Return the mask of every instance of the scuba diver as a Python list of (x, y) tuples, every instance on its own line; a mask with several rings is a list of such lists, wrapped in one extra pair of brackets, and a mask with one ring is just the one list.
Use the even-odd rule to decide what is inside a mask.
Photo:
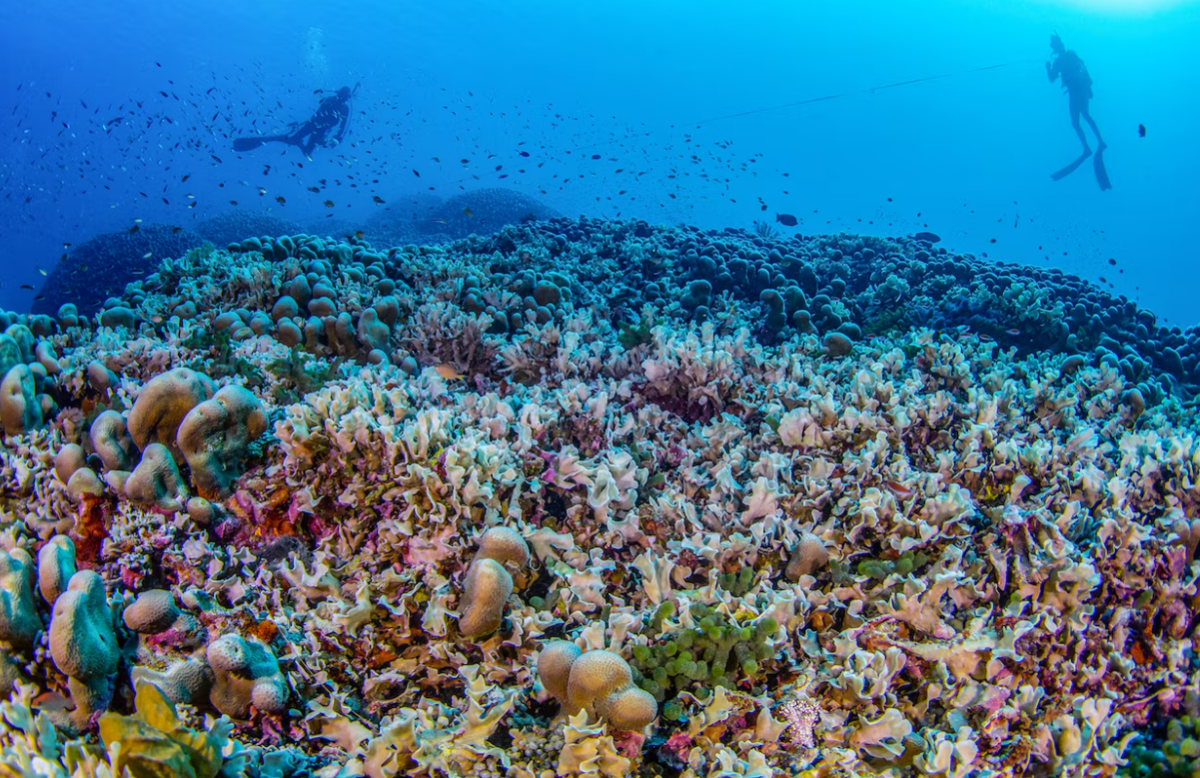
[(1051, 35), (1050, 44), (1055, 57), (1054, 61), (1046, 63), (1047, 76), (1051, 82), (1060, 79), (1064, 90), (1068, 95), (1071, 123), (1081, 142), (1083, 149), (1081, 156), (1065, 168), (1052, 175), (1053, 180), (1059, 180), (1077, 169), (1092, 153), (1079, 119), (1085, 119), (1096, 137), (1098, 145), (1093, 162), (1097, 179), (1102, 190), (1111, 188), (1103, 162), (1103, 152), (1107, 147), (1089, 110), (1089, 101), (1093, 97), (1092, 80), (1083, 61), (1075, 51), (1066, 49), (1059, 35), (1055, 33)]
[[(306, 156), (310, 156), (318, 145), (327, 147), (341, 142), (347, 132), (350, 115), (350, 100), (357, 91), (358, 85), (352, 90), (347, 87), (342, 87), (333, 95), (324, 99), (312, 117), (303, 123), (293, 123), (285, 134), (261, 136), (234, 139), (233, 148), (236, 152), (250, 151), (269, 142), (281, 142), (296, 146), (301, 149)], [(336, 134), (329, 136), (336, 128)]]

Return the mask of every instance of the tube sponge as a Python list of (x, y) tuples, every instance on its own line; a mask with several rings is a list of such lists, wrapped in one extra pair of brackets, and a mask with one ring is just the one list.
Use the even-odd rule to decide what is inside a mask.
[(247, 454), (248, 446), (266, 431), (267, 419), (264, 409), (253, 393), (241, 386), (231, 385), (221, 389), (210, 399), (195, 406), (183, 420), (178, 430), (177, 443), (187, 460), (194, 484), (203, 497), (223, 496), (229, 493), (233, 484), (241, 473), (241, 462)]
[(9, 552), (0, 549), (0, 639), (15, 647), (29, 647), (43, 626), (38, 615), (33, 595), (34, 568), (32, 558), (24, 549), (16, 548)]
[(206, 658), (214, 674), (214, 684), (210, 694), (210, 701), (219, 712), (235, 718), (246, 718), (250, 712), (251, 705), (265, 713), (278, 714), (287, 709), (288, 687), (274, 655), (266, 645), (256, 640), (248, 641), (236, 634), (226, 634), (209, 644), (206, 650)]
[(640, 730), (652, 723), (657, 716), (657, 703), (652, 695), (634, 686), (631, 667), (619, 654), (605, 650), (594, 650), (581, 654), (575, 645), (566, 641), (549, 642), (538, 657), (537, 668), (543, 687), (560, 701), (572, 716), (580, 710), (586, 710), (590, 716), (607, 721), (613, 728), (623, 730)]
[(127, 423), (128, 430), (137, 446), (143, 450), (151, 443), (158, 443), (166, 447), (177, 461), (181, 461), (184, 456), (176, 444), (176, 435), (185, 416), (196, 406), (212, 397), (216, 391), (214, 383), (209, 377), (186, 368), (177, 368), (155, 377), (146, 383), (130, 411)]

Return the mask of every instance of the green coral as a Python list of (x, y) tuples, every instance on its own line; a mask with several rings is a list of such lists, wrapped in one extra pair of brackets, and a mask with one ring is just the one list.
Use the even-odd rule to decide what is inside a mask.
[[(760, 683), (763, 675), (762, 663), (774, 656), (777, 651), (767, 642), (779, 627), (772, 618), (764, 618), (753, 624), (741, 624), (702, 604), (695, 604), (690, 608), (697, 626), (658, 634), (654, 642), (634, 647), (632, 666), (639, 675), (638, 685), (661, 702), (672, 699), (681, 691), (692, 689), (706, 690), (717, 687), (731, 688), (742, 681)], [(683, 717), (682, 707), (668, 703), (662, 710), (667, 719)], [(651, 633), (657, 633), (665, 614), (662, 606), (650, 623)]]
[(916, 552), (910, 551), (895, 560), (865, 559), (859, 562), (857, 568), (858, 574), (881, 580), (886, 578), (894, 573), (904, 576), (926, 565), (930, 560), (929, 556), (923, 552)]
[(755, 569), (746, 566), (736, 573), (723, 573), (718, 575), (718, 582), (721, 587), (736, 597), (744, 597), (753, 586), (755, 575)]
[(1128, 745), (1124, 754), (1127, 764), (1118, 771), (1118, 775), (1134, 778), (1189, 778), (1200, 773), (1200, 718), (1186, 715), (1170, 721), (1158, 734), (1143, 734)]
[(290, 404), (296, 402), (305, 395), (320, 389), (336, 376), (342, 361), (340, 357), (327, 361), (315, 358), (306, 354), (298, 347), (292, 347), (287, 357), (274, 360), (268, 367), (269, 372), (281, 382), (274, 392), (276, 400), (282, 404)]
[(209, 332), (203, 331), (195, 334), (182, 343), (186, 347), (206, 355), (192, 361), (185, 366), (215, 379), (242, 375), (248, 388), (255, 388), (264, 385), (264, 376), (258, 366), (242, 357), (233, 356), (231, 339), (228, 331)]

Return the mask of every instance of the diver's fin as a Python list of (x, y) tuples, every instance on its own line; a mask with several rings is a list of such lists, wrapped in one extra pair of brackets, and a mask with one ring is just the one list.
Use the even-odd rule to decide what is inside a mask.
[(1091, 154), (1091, 150), (1085, 152), (1079, 157), (1062, 169), (1052, 174), (1052, 180), (1057, 181), (1072, 173), (1082, 165)]
[(1099, 187), (1103, 192), (1112, 188), (1103, 160), (1103, 152), (1105, 147), (1101, 146), (1095, 154), (1093, 160), (1094, 171)]
[(287, 136), (258, 136), (256, 137), (238, 138), (233, 140), (233, 151), (240, 152), (250, 151), (258, 148), (268, 142), (282, 140)]

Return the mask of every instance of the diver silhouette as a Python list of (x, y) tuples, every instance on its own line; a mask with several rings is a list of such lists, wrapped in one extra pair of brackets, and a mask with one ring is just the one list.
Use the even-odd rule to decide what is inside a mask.
[(1081, 155), (1068, 166), (1052, 175), (1053, 180), (1059, 180), (1077, 169), (1092, 153), (1080, 120), (1085, 120), (1092, 129), (1098, 144), (1094, 161), (1095, 174), (1102, 190), (1111, 188), (1103, 162), (1103, 153), (1107, 146), (1089, 109), (1089, 102), (1094, 95), (1092, 88), (1092, 80), (1083, 61), (1075, 51), (1066, 49), (1060, 35), (1053, 33), (1050, 40), (1050, 45), (1055, 57), (1054, 61), (1046, 63), (1047, 76), (1051, 82), (1061, 79), (1062, 86), (1068, 97), (1068, 105), (1072, 126), (1079, 138), (1083, 148)]
[[(347, 132), (350, 116), (350, 101), (357, 89), (357, 84), (353, 91), (347, 87), (342, 87), (333, 95), (324, 99), (312, 117), (303, 123), (293, 123), (285, 134), (261, 136), (234, 139), (233, 144), (234, 151), (240, 152), (253, 150), (269, 142), (280, 142), (296, 146), (301, 149), (306, 156), (310, 156), (318, 145), (325, 147), (341, 142)], [(331, 133), (336, 129), (336, 133), (331, 138)]]

